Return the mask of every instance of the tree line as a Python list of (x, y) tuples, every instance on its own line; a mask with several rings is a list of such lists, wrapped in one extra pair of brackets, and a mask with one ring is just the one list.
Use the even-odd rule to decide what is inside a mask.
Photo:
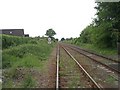
[(97, 11), (96, 16), (97, 14), (97, 17), (93, 19), (92, 23), (85, 28), (81, 33), (79, 38), (75, 39), (75, 43), (77, 44), (78, 43), (89, 43), (94, 45), (98, 47), (105, 48), (111, 48), (115, 47), (116, 49), (117, 45), (117, 42), (120, 42), (120, 3), (116, 2), (99, 2), (95, 8)]

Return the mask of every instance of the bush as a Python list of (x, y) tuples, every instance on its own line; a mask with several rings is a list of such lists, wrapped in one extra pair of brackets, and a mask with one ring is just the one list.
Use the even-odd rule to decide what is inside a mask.
[[(38, 70), (42, 69), (43, 66), (49, 56), (54, 45), (53, 43), (49, 45), (47, 42), (46, 38), (38, 38), (40, 39), (33, 38), (29, 38), (17, 37), (13, 36), (3, 35), (3, 47), (4, 49), (2, 51), (2, 66), (4, 78), (3, 81), (4, 79), (3, 87), (7, 88), (18, 87), (26, 87), (24, 88), (31, 87), (29, 88), (34, 87), (34, 86), (36, 82), (32, 79), (36, 76), (32, 75), (30, 76), (27, 74), (33, 74), (35, 70), (37, 73), (38, 71)], [(20, 80), (20, 82), (17, 81)]]
[(25, 37), (12, 36), (8, 35), (2, 35), (2, 47), (3, 49), (15, 46), (22, 44), (28, 43), (29, 41), (30, 39), (31, 41), (31, 38)]
[[(10, 49), (3, 50), (3, 68), (11, 67), (11, 63), (12, 64), (17, 61), (20, 60), (22, 60), (22, 58), (27, 59), (29, 59), (27, 57), (29, 54), (29, 58), (30, 57), (33, 59), (37, 58), (38, 59), (42, 61), (42, 60), (46, 60), (48, 57), (51, 51), (52, 45), (51, 46), (46, 43), (47, 44), (40, 42), (42, 43), (36, 44), (38, 45), (34, 44), (25, 44), (14, 47), (8, 48)], [(32, 54), (32, 57), (31, 56)]]

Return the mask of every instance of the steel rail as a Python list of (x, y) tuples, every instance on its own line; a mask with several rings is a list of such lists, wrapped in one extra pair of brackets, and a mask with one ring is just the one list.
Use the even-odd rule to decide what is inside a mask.
[(56, 56), (57, 62), (56, 60), (57, 65), (56, 68), (57, 66), (56, 73), (56, 90), (59, 90), (59, 44), (57, 47), (57, 58)]
[(109, 66), (103, 63), (96, 60), (97, 59), (92, 58), (89, 56), (83, 53), (82, 53), (79, 51), (71, 47), (67, 47), (70, 48), (75, 51), (76, 51), (81, 54), (87, 57), (95, 62), (100, 64), (104, 66), (110, 70), (113, 70), (111, 71), (115, 72), (120, 75), (120, 71)]
[(101, 57), (114, 62), (119, 63), (120, 63), (120, 61), (115, 60), (109, 57), (108, 57), (98, 54), (95, 53), (81, 48), (76, 46), (71, 45), (67, 44), (69, 45), (65, 44), (69, 47), (72, 47), (83, 51), (97, 56)]
[(83, 67), (84, 66), (80, 65), (80, 63), (73, 57), (71, 53), (62, 46), (62, 47), (67, 53), (76, 63), (82, 70), (88, 77), (96, 87), (97, 88), (100, 90), (102, 90), (102, 86), (101, 88), (97, 83), (91, 76)]

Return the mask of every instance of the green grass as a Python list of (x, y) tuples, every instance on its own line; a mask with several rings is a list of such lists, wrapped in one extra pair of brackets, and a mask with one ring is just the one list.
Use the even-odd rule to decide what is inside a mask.
[(3, 51), (3, 66), (2, 64), (3, 68), (7, 68), (8, 67), (9, 68), (10, 67), (15, 63), (16, 65), (16, 62), (21, 61), (21, 62), (24, 61), (23, 63), (25, 63), (25, 61), (29, 59), (30, 61), (31, 59), (31, 63), (33, 59), (34, 60), (34, 64), (37, 60), (39, 61), (46, 60), (48, 57), (51, 51), (52, 48), (53, 47), (45, 44), (44, 45), (40, 44), (36, 45), (32, 44), (25, 44), (23, 45), (22, 45), (10, 48)]
[(8, 80), (6, 84), (2, 84), (2, 88), (6, 88), (4, 87), (9, 88), (13, 88), (13, 84), (12, 80)]
[(106, 79), (105, 81), (109, 83), (115, 83), (113, 82), (117, 80), (114, 78), (113, 78), (110, 74)]
[(36, 82), (32, 76), (32, 75), (27, 74), (25, 77), (24, 81), (23, 82), (23, 86), (24, 88), (28, 88), (35, 87), (36, 86)]
[(117, 55), (117, 49), (115, 48), (98, 48), (98, 47), (91, 44), (86, 44), (82, 43), (77, 46), (80, 46), (82, 48), (92, 51), (99, 54), (106, 55)]
[(0, 90), (2, 89), (2, 83), (0, 81)]
[[(39, 70), (40, 70), (44, 67), (45, 63), (48, 59), (52, 50), (52, 49), (55, 45), (55, 43), (53, 43), (50, 45), (48, 45), (47, 41), (42, 39), (36, 40), (38, 39), (33, 39), (27, 42), (29, 42), (29, 43), (17, 45), (18, 46), (14, 46), (4, 49), (3, 48), (2, 61), (2, 67), (4, 71), (3, 74), (5, 78), (4, 77), (5, 82), (3, 83), (3, 87), (6, 88), (17, 88), (15, 87), (21, 88), (19, 87), (27, 88), (31, 88), (36, 87), (36, 85), (37, 81), (33, 79), (36, 76), (32, 75), (32, 72), (28, 71), (32, 69), (39, 72)], [(23, 73), (24, 73), (23, 77), (20, 82), (16, 81), (21, 77), (18, 76), (22, 74)], [(19, 71), (21, 69), (24, 71)]]
[(72, 80), (68, 82), (69, 86), (69, 88), (74, 88), (78, 87), (78, 84), (81, 88), (82, 87), (80, 81), (77, 80), (80, 80), (80, 77), (78, 76), (75, 77), (74, 75), (71, 79)]
[(32, 40), (33, 39), (26, 37), (21, 37), (9, 35), (5, 35), (4, 34), (0, 35), (1, 36), (3, 37), (1, 38), (0, 39), (3, 39), (1, 40), (2, 42), (2, 49), (4, 49), (12, 47), (17, 46), (21, 44), (30, 43), (28, 42)]
[(34, 55), (27, 55), (23, 58), (18, 60), (19, 61), (14, 62), (12, 66), (17, 67), (24, 67), (27, 68), (25, 67), (29, 68), (36, 67), (40, 67), (40, 63), (41, 61)]
[(113, 47), (109, 48), (101, 48), (95, 45), (87, 43), (83, 43), (77, 42), (76, 44), (75, 40), (69, 40), (67, 41), (68, 40), (64, 41), (64, 43), (68, 43), (76, 45), (84, 49), (87, 49), (96, 53), (104, 55), (117, 55), (117, 48), (111, 48)]

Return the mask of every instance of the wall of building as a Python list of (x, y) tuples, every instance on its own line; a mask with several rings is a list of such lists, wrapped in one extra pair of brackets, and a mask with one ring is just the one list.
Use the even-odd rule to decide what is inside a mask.
[(17, 36), (24, 36), (24, 29), (1, 29), (0, 32), (0, 34), (2, 30), (2, 34), (12, 35)]

